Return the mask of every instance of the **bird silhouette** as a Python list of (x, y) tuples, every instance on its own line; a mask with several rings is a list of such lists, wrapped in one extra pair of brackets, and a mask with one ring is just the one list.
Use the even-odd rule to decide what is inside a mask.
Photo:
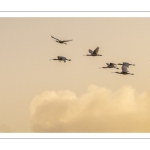
[(105, 67), (101, 67), (104, 68), (113, 68), (120, 69), (118, 68), (117, 68), (117, 64), (113, 63), (105, 63), (108, 65)]
[(63, 40), (63, 41), (56, 38), (52, 36), (51, 37), (57, 40), (55, 41), (61, 44), (68, 44), (66, 43), (65, 42), (73, 41), (71, 40)]
[(61, 61), (59, 62), (64, 61), (66, 64), (66, 59), (67, 61), (71, 61), (71, 59), (67, 59), (66, 57), (61, 56), (57, 56), (57, 60), (55, 57), (55, 59), (49, 59), (52, 60), (56, 60)]
[(128, 67), (123, 65), (122, 68), (122, 72), (113, 72), (116, 73), (124, 75), (130, 75), (128, 74), (133, 75), (135, 74), (129, 73), (128, 68)]
[(99, 54), (98, 55), (99, 47), (96, 47), (96, 49), (94, 51), (90, 49), (89, 50), (90, 55), (88, 54), (83, 56), (103, 56)]

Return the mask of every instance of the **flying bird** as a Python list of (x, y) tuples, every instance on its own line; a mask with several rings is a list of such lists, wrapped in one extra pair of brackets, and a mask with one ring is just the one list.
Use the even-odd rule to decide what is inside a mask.
[(94, 51), (90, 49), (89, 50), (90, 55), (88, 54), (83, 56), (103, 56), (99, 54), (98, 55), (99, 47), (96, 47), (96, 49)]
[(57, 59), (50, 59), (53, 60), (59, 60), (60, 62), (63, 61), (66, 63), (66, 60), (71, 61), (71, 59), (67, 59), (66, 57), (61, 56), (57, 56)]
[(122, 65), (127, 67), (128, 69), (130, 65), (135, 66), (135, 64), (131, 64), (127, 62), (123, 62), (122, 64), (120, 63), (117, 65)]
[(63, 40), (63, 41), (56, 38), (52, 36), (51, 37), (57, 40), (55, 41), (61, 44), (68, 44), (66, 43), (65, 42), (73, 41), (71, 40)]
[(105, 67), (101, 67), (104, 68), (113, 68), (120, 69), (118, 68), (117, 68), (117, 64), (113, 63), (105, 63), (108, 65)]
[(130, 73), (129, 74), (128, 67), (123, 65), (122, 68), (122, 72), (115, 72), (113, 73), (123, 74), (121, 75), (126, 75), (131, 74), (129, 75), (133, 75), (135, 74)]

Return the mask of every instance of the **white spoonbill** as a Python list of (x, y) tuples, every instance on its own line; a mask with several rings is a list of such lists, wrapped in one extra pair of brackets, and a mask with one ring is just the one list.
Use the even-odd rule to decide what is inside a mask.
[(63, 40), (63, 41), (56, 38), (52, 36), (51, 37), (57, 40), (55, 41), (61, 44), (68, 44), (66, 43), (65, 42), (73, 41), (71, 40)]
[(128, 67), (123, 65), (122, 68), (122, 72), (113, 72), (116, 73), (124, 75), (130, 75), (128, 74), (133, 75), (135, 74), (129, 73), (128, 68)]
[(96, 47), (96, 49), (94, 51), (90, 49), (89, 48), (89, 53), (91, 53), (84, 56), (103, 56), (99, 54), (98, 55), (99, 47)]
[(66, 63), (66, 60), (71, 61), (71, 59), (67, 59), (66, 57), (61, 56), (57, 56), (57, 59), (50, 59), (53, 60), (59, 60), (60, 62), (63, 61)]

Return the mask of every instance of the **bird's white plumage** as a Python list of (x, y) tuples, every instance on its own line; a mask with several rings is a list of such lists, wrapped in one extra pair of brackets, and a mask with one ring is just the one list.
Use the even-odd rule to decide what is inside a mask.
[(62, 59), (65, 63), (66, 62), (66, 58), (64, 57), (62, 57)]
[(126, 65), (125, 67), (123, 64), (122, 68), (122, 72), (126, 72), (127, 74), (128, 70)]

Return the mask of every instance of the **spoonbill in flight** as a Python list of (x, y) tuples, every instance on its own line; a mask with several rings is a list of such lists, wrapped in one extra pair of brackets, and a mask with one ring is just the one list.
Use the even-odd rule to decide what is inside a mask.
[(117, 68), (117, 64), (113, 63), (105, 63), (108, 65), (105, 67), (101, 67), (104, 68), (113, 68), (120, 69), (118, 68)]
[(84, 56), (103, 56), (99, 54), (98, 55), (99, 47), (96, 47), (96, 49), (94, 51), (90, 49), (89, 48), (89, 53), (91, 53)]
[(133, 75), (135, 74), (129, 73), (128, 68), (128, 67), (123, 65), (122, 68), (122, 72), (113, 72), (116, 73), (124, 75), (130, 75), (128, 74)]
[(61, 44), (68, 44), (66, 43), (65, 42), (73, 41), (71, 40), (63, 40), (63, 41), (56, 38), (52, 36), (51, 37), (57, 40), (55, 41)]
[(66, 62), (66, 60), (71, 61), (71, 59), (67, 59), (66, 57), (61, 56), (57, 56), (57, 59), (50, 59), (53, 60), (57, 60), (61, 61), (59, 62), (64, 61), (65, 64)]

